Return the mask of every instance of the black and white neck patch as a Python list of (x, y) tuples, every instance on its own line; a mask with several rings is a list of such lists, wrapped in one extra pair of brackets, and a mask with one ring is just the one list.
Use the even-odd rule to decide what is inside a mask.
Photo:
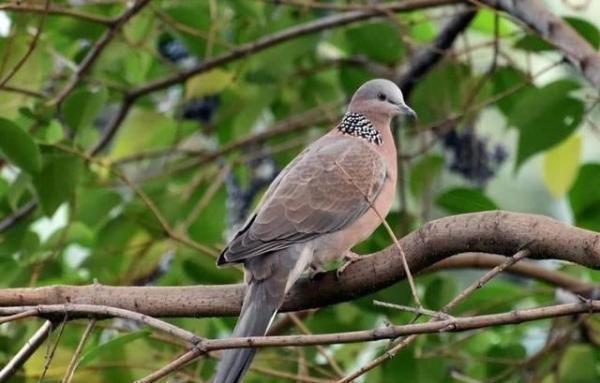
[(365, 139), (368, 141), (377, 145), (381, 145), (383, 141), (380, 132), (376, 129), (369, 119), (360, 113), (347, 113), (338, 126), (338, 129), (345, 134), (347, 134)]

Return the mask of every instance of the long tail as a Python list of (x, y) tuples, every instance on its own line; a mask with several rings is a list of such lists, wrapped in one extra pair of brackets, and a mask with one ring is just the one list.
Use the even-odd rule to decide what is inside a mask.
[[(273, 286), (275, 281), (270, 278), (260, 281), (255, 281), (249, 285), (247, 291), (243, 304), (240, 316), (233, 333), (232, 337), (261, 336), (266, 334), (267, 330), (271, 323), (281, 303), (284, 287), (280, 286)], [(256, 352), (256, 349), (248, 348), (243, 349), (229, 349), (224, 351), (215, 376), (213, 383), (239, 383), (249, 366)]]

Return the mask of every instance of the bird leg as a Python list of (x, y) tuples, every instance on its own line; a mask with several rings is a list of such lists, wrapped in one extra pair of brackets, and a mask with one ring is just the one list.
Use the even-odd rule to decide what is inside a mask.
[(319, 278), (328, 271), (320, 265), (316, 264), (310, 264), (308, 267), (308, 276), (310, 280), (315, 280)]
[(342, 274), (348, 266), (357, 261), (361, 259), (361, 256), (351, 251), (347, 251), (342, 258), (346, 260), (346, 261), (341, 267), (336, 270), (336, 277), (339, 279)]

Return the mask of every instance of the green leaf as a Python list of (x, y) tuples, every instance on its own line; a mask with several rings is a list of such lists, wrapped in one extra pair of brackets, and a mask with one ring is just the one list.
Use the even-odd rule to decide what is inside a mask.
[[(502, 66), (497, 69), (492, 76), (493, 92), (493, 96), (502, 96), (496, 103), (496, 104), (503, 114), (509, 116), (512, 109), (519, 101), (524, 96), (525, 92), (536, 89), (535, 86), (528, 84), (521, 87), (521, 84), (526, 84), (528, 80), (527, 75), (516, 68), (511, 66)], [(518, 89), (514, 91), (513, 89)]]
[(116, 337), (104, 343), (92, 348), (83, 354), (79, 362), (78, 367), (83, 367), (88, 365), (100, 356), (104, 354), (109, 354), (122, 349), (127, 344), (149, 335), (151, 331), (143, 330)]
[(223, 69), (218, 68), (208, 72), (194, 76), (187, 80), (185, 84), (185, 97), (187, 100), (195, 98), (200, 98), (209, 95), (219, 93), (229, 86), (233, 80), (234, 76), (232, 72), (227, 71)]
[(447, 191), (437, 197), (436, 204), (453, 214), (457, 214), (482, 211), (491, 210), (497, 210), (498, 206), (479, 189), (469, 188), (463, 188), (459, 187)]
[(600, 381), (600, 374), (597, 368), (593, 367), (598, 365), (598, 360), (592, 347), (581, 344), (576, 344), (569, 347), (561, 360), (559, 368), (560, 383), (583, 383), (596, 382)]
[[(597, 49), (600, 45), (600, 32), (595, 25), (581, 18), (569, 17), (562, 18), (572, 27), (593, 47)], [(515, 43), (515, 47), (524, 50), (531, 52), (540, 52), (554, 50), (555, 47), (543, 39), (536, 35), (527, 35), (520, 39)]]
[(174, 121), (152, 110), (139, 108), (135, 108), (130, 114), (123, 124), (115, 140), (115, 144), (110, 155), (114, 159), (118, 159), (142, 151), (150, 151), (167, 147), (172, 144), (176, 133), (176, 126)]
[(580, 163), (581, 151), (581, 137), (577, 135), (573, 135), (547, 152), (544, 157), (544, 180), (547, 188), (555, 198), (561, 197), (568, 191), (575, 180)]
[(569, 92), (579, 88), (579, 84), (568, 80), (559, 80), (537, 89), (527, 92), (512, 109), (509, 118), (510, 123), (518, 128), (520, 132), (516, 165), (516, 170), (530, 157), (559, 143), (571, 134), (577, 127), (583, 118), (584, 106), (581, 101), (568, 96)]
[(427, 308), (437, 310), (442, 308), (446, 304), (455, 296), (457, 289), (457, 285), (455, 280), (449, 277), (437, 276), (428, 284), (424, 298), (424, 303)]
[(0, 151), (12, 162), (23, 170), (32, 174), (40, 171), (41, 167), (41, 157), (39, 149), (37, 145), (29, 135), (28, 133), (11, 121), (0, 117)]
[(576, 225), (582, 227), (597, 231), (600, 231), (600, 193), (596, 192), (600, 189), (600, 163), (588, 164), (581, 167), (574, 184), (569, 193), (569, 200), (575, 219)]
[[(490, 361), (486, 363), (487, 375), (490, 378), (496, 377), (507, 369), (511, 369), (524, 358), (526, 357), (526, 350), (521, 344), (510, 344), (508, 345), (497, 345), (493, 346), (487, 351), (486, 356), (490, 358)], [(508, 363), (504, 361), (507, 360), (512, 361)]]
[(52, 216), (59, 206), (70, 198), (77, 185), (83, 169), (83, 163), (81, 159), (67, 154), (48, 154), (45, 159), (43, 168), (41, 172), (33, 178), (33, 183), (37, 193), (40, 204), (45, 215)]
[(105, 88), (100, 88), (95, 90), (85, 89), (79, 89), (70, 94), (65, 100), (62, 109), (65, 122), (73, 130), (77, 131), (91, 126), (95, 118), (108, 99), (108, 93)]
[[(495, 19), (497, 12), (491, 10), (485, 9), (479, 9), (476, 16), (471, 24), (472, 28), (480, 32), (487, 34), (493, 35), (495, 32)], [(515, 24), (500, 15), (499, 14), (498, 26), (498, 30), (499, 36), (505, 36), (509, 34), (515, 30)]]
[(346, 32), (349, 47), (352, 54), (362, 54), (376, 61), (384, 63), (394, 63), (401, 59), (404, 54), (404, 47), (402, 42), (399, 37), (398, 30), (389, 23), (383, 22), (372, 22), (349, 28)]
[(409, 185), (411, 192), (414, 196), (419, 196), (424, 190), (430, 186), (437, 175), (438, 175), (444, 164), (444, 159), (438, 155), (432, 155), (423, 158), (416, 163), (411, 169), (409, 181)]
[(31, 184), (31, 176), (26, 173), (20, 173), (14, 181), (10, 185), (7, 195), (7, 199), (10, 207), (15, 211), (20, 205), (20, 201), (27, 191)]

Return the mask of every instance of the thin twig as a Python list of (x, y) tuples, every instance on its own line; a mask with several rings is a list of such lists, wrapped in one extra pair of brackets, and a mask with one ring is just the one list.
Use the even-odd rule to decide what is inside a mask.
[(29, 317), (33, 316), (38, 312), (34, 309), (31, 310), (22, 312), (12, 315), (4, 317), (0, 317), (0, 324), (6, 323), (20, 319)]
[(169, 323), (150, 316), (133, 311), (103, 305), (85, 304), (58, 304), (54, 305), (23, 306), (7, 307), (0, 307), (0, 315), (13, 315), (18, 313), (27, 312), (29, 317), (52, 317), (58, 314), (68, 314), (68, 319), (73, 319), (92, 316), (99, 318), (116, 317), (132, 320), (144, 324), (168, 335), (180, 341), (189, 346), (197, 343), (200, 338), (188, 331)]
[(204, 353), (204, 352), (197, 348), (195, 348), (185, 353), (166, 365), (152, 373), (134, 382), (135, 383), (153, 383), (175, 371), (183, 367)]
[[(523, 249), (507, 259), (501, 264), (486, 272), (480, 279), (469, 286), (443, 307), (440, 311), (447, 314), (453, 308), (476, 290), (480, 288), (486, 283), (504, 270), (530, 254), (529, 249)], [(411, 343), (416, 339), (417, 334), (413, 334), (400, 340), (384, 353), (353, 373), (338, 381), (337, 383), (347, 383), (352, 381), (389, 359), (393, 358), (399, 351)], [(428, 321), (428, 323), (434, 322), (436, 319)]]
[(47, 103), (51, 106), (59, 105), (79, 83), (82, 78), (90, 71), (93, 65), (99, 57), (101, 53), (124, 25), (130, 19), (145, 7), (150, 0), (138, 0), (135, 4), (125, 11), (107, 30), (96, 42), (81, 62), (77, 71), (72, 75), (70, 79), (62, 90), (58, 92), (54, 98)]
[(12, 69), (5, 77), (0, 80), (0, 88), (3, 88), (14, 76), (25, 63), (31, 55), (35, 49), (40, 38), (50, 4), (50, 0), (45, 0), (44, 11), (41, 16), (34, 36), (25, 53), (17, 63)]
[(95, 326), (96, 322), (96, 318), (92, 318), (88, 323), (74, 353), (68, 366), (64, 377), (60, 383), (70, 383), (73, 377), (76, 368), (79, 362), (79, 358), (83, 350), (86, 341), (92, 332)]
[(336, 344), (356, 343), (386, 339), (392, 339), (407, 335), (440, 333), (461, 332), (482, 328), (521, 323), (543, 319), (559, 317), (582, 313), (600, 312), (600, 300), (586, 300), (580, 302), (545, 306), (527, 309), (520, 309), (507, 312), (454, 318), (436, 321), (403, 325), (389, 325), (369, 330), (309, 335), (260, 336), (250, 337), (237, 337), (218, 339), (205, 339), (198, 342), (195, 349), (187, 353), (197, 355), (211, 351), (242, 348), (295, 347)]
[(0, 383), (7, 382), (16, 372), (31, 356), (43, 343), (47, 338), (51, 332), (53, 327), (52, 322), (46, 320), (44, 323), (24, 345), (17, 353), (0, 371)]
[(441, 312), (427, 309), (423, 308), (417, 308), (409, 306), (402, 305), (379, 301), (377, 300), (373, 300), (373, 305), (404, 311), (427, 316), (437, 319), (449, 319), (453, 317), (443, 312)]
[(341, 165), (336, 159), (335, 164), (344, 174), (347, 178), (357, 189), (362, 195), (378, 217), (393, 241), (400, 255), (406, 276), (410, 286), (413, 297), (419, 308), (423, 308), (417, 293), (417, 290), (408, 264), (406, 255), (395, 234), (385, 219), (380, 213), (369, 198), (356, 183), (354, 179), (350, 175)]
[(44, 359), (45, 360), (42, 372), (38, 379), (38, 383), (41, 383), (44, 379), (50, 365), (53, 359), (60, 340), (67, 322), (67, 315), (66, 313), (61, 323), (55, 340), (51, 347), (49, 347), (45, 356)]
[(108, 26), (112, 25), (115, 21), (114, 19), (102, 16), (79, 12), (69, 9), (56, 6), (51, 6), (47, 9), (44, 7), (37, 6), (32, 4), (27, 4), (22, 2), (17, 4), (4, 4), (0, 5), (0, 10), (8, 12), (33, 13), (45, 14), (59, 16), (66, 16), (81, 20), (104, 25)]
[[(318, 352), (323, 356), (331, 367), (338, 377), (344, 375), (343, 371), (339, 365), (334, 358), (332, 358), (324, 347), (320, 345), (316, 346)], [(289, 316), (292, 321), (300, 330), (303, 334), (307, 335), (312, 333), (309, 329), (295, 313), (290, 313)]]

